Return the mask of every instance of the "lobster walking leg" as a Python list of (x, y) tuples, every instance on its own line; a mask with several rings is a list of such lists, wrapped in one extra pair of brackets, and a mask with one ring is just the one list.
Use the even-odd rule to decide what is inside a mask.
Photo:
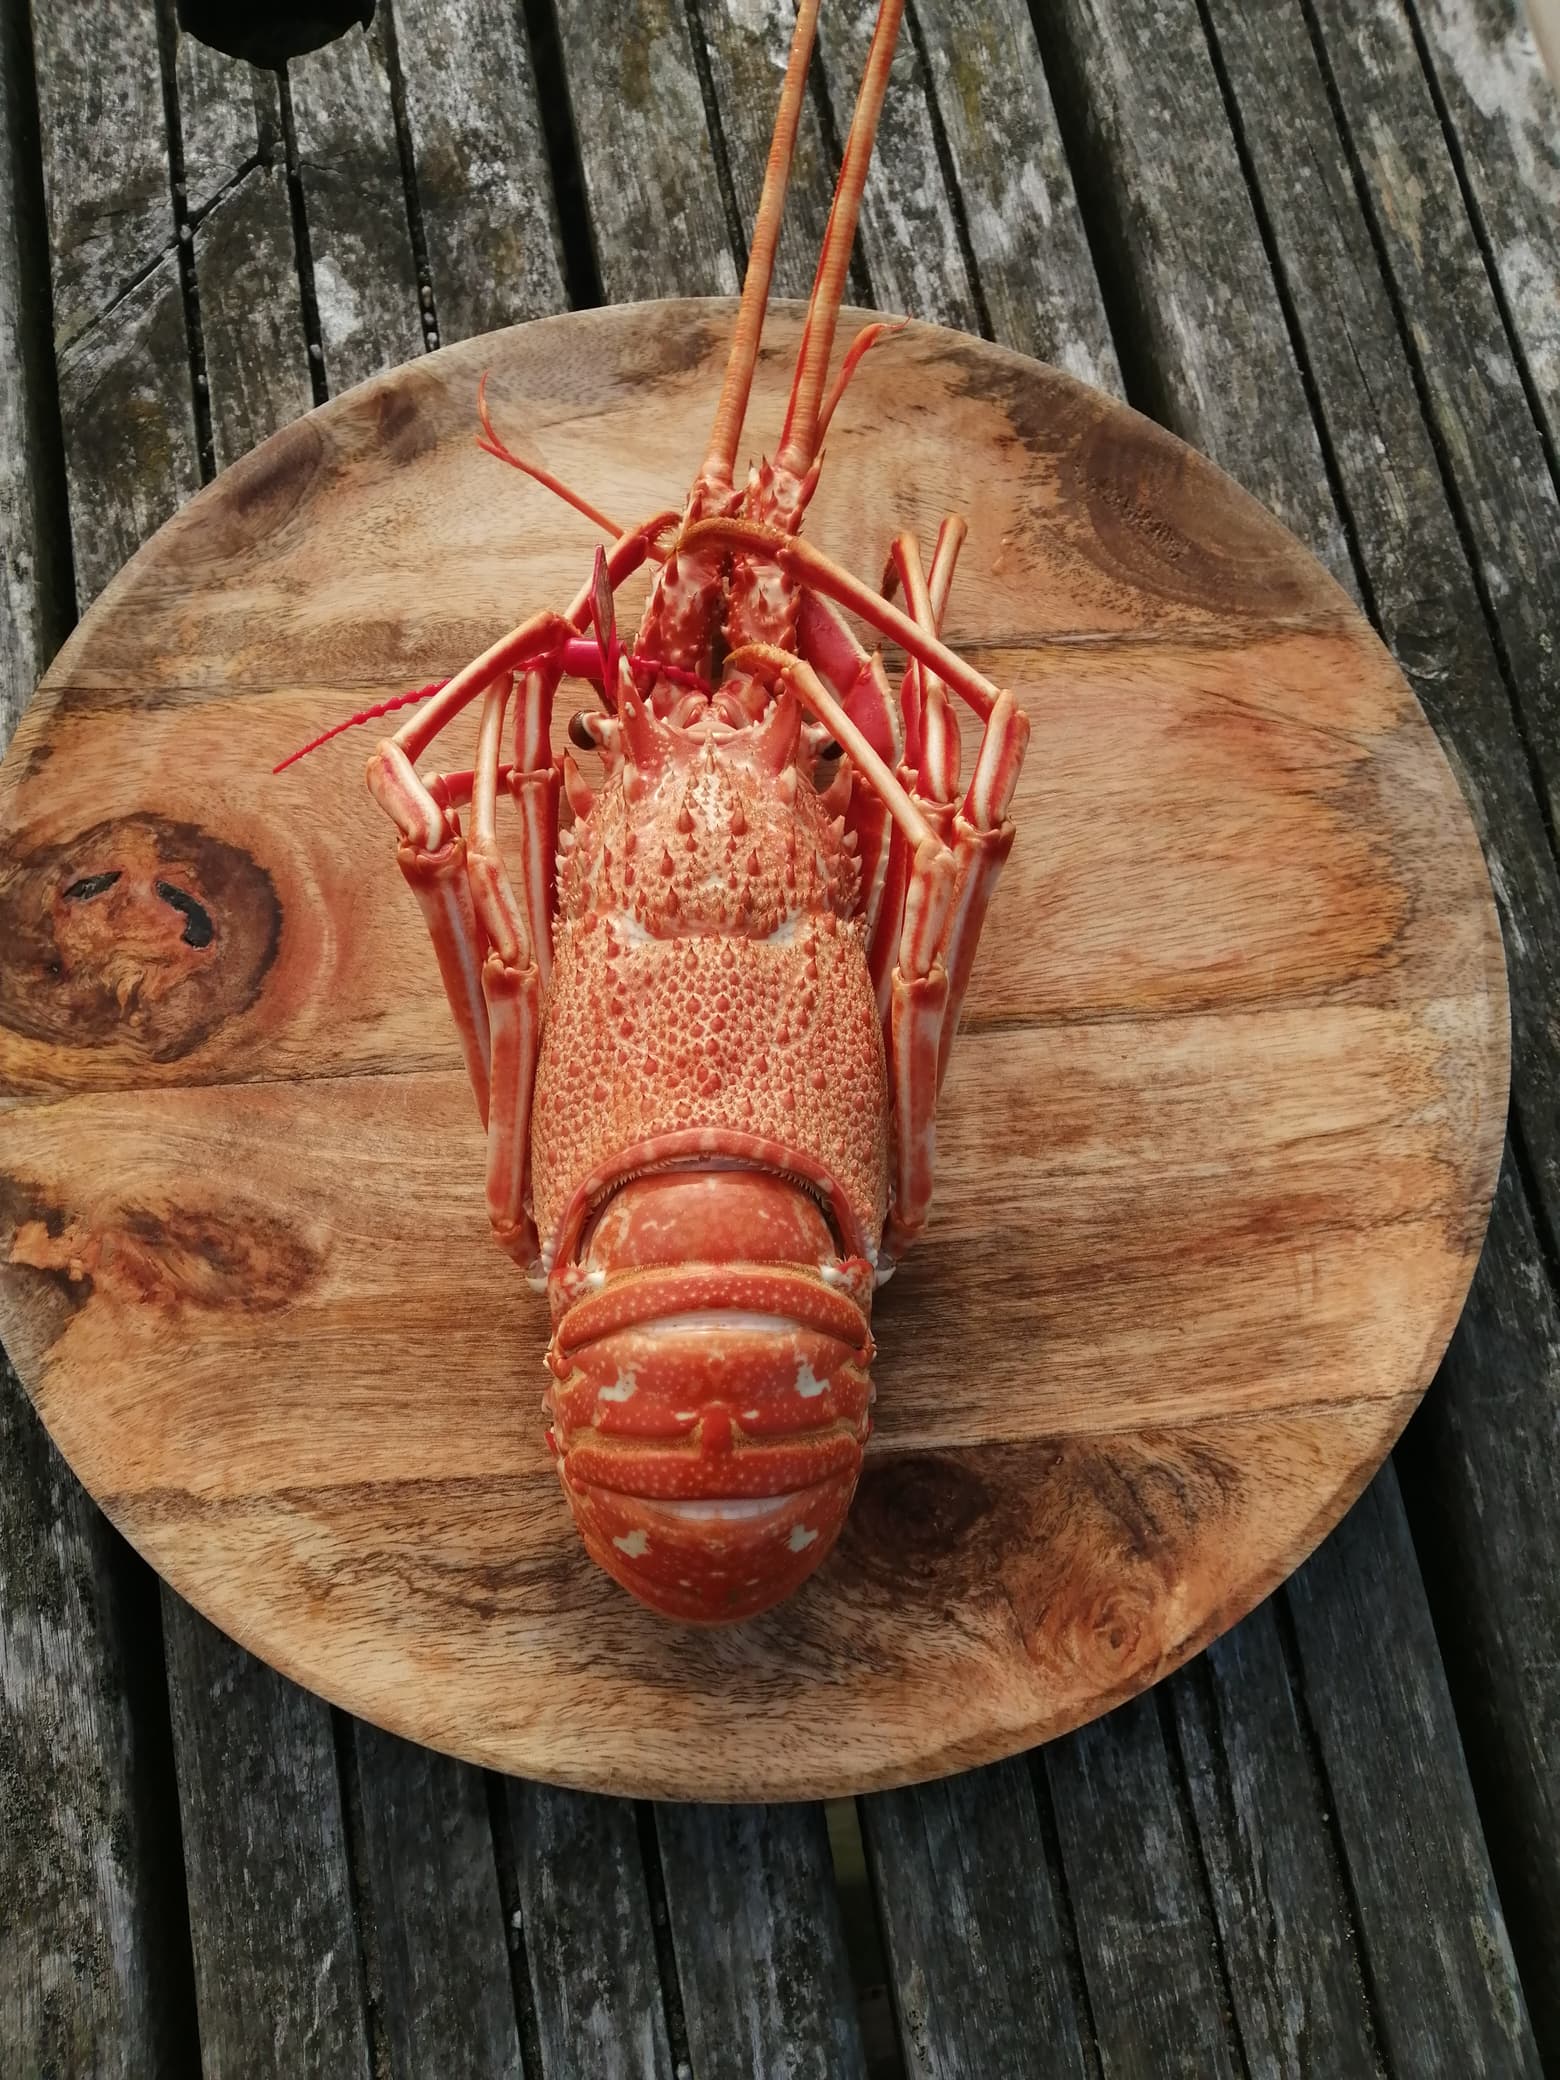
[(953, 828), (957, 888), (943, 956), (948, 975), (948, 996), (939, 1048), (937, 1079), (939, 1088), (946, 1072), (970, 975), (991, 897), (1014, 842), (1015, 826), (1006, 814), (1018, 781), (1029, 733), (1028, 719), (1006, 691), (1001, 692), (987, 721), (971, 784)]
[[(479, 738), (468, 861), (475, 916), (489, 947), (481, 972), (491, 1038), (490, 1098), (487, 1122), (487, 1207), (496, 1238), (516, 1261), (527, 1267), (537, 1255), (536, 1231), (527, 1208), (531, 1105), (540, 1032), (542, 982), (538, 957), (540, 945), (517, 901), (498, 845), (496, 825), (499, 759), (504, 717), (514, 680), (505, 674), (487, 691)], [(550, 674), (534, 670), (525, 676), (517, 744), (534, 735), (537, 710), (551, 708)], [(541, 909), (543, 932), (550, 932), (545, 890), (532, 891), (529, 857), (525, 878), (531, 915)]]

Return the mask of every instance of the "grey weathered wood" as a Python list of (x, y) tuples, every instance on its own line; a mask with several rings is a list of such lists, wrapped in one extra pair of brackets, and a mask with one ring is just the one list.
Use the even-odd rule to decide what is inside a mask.
[(78, 602), (85, 607), (137, 545), (195, 489), (199, 479), (188, 344), (178, 259), (154, 13), (136, 0), (106, 0), (87, 38), (79, 11), (64, 0), (38, 0), (32, 11), (54, 300), (54, 322)]
[[(1153, 19), (1103, 0), (1069, 0), (1056, 14), (1055, 71), (1089, 153), (1088, 178), (1121, 279), (1122, 302), (1145, 362), (1139, 373), (1172, 423), (1279, 509), (1346, 576), (1341, 534), (1290, 340), (1194, 6), (1162, 8)], [(1346, 1865), (1401, 1849), (1420, 1743), (1419, 1710), (1433, 1708), (1451, 1746), (1439, 1794), (1449, 1854), (1401, 1866), (1393, 1884), (1359, 1890), (1360, 1942), (1370, 1980), (1398, 2009), (1377, 2019), (1383, 2036), (1439, 2018), (1451, 2046), (1464, 2008), (1495, 2029), (1512, 1996), (1504, 1939), (1487, 1950), (1467, 1932), (1483, 1928), (1493, 1891), (1427, 1612), (1412, 1576), (1397, 1572), (1390, 1474), (1377, 1502), (1347, 1533), (1356, 1568), (1398, 1585), (1372, 1623), (1340, 1600), (1333, 1614), (1340, 1649), (1329, 1671), (1339, 1711), (1353, 1711), (1372, 1736), (1351, 1757), (1357, 1778), (1372, 1788), (1339, 1812)], [(1339, 377), (1333, 392), (1314, 353), (1310, 362), (1352, 518), (1355, 480), (1383, 470), (1377, 424)], [(1455, 1990), (1399, 1971), (1405, 1948), (1447, 1960), (1461, 1976)], [(1328, 212), (1312, 179), (1310, 237), (1331, 233), (1335, 215), (1348, 222), (1348, 195)], [(1359, 530), (1364, 566), (1374, 589), (1389, 574), (1386, 558)], [(1285, 276), (1298, 250), (1274, 233)], [(1274, 35), (1274, 11), (1252, 16), (1258, 35)], [(1287, 93), (1302, 96), (1305, 79), (1291, 73)], [(1441, 631), (1440, 609), (1432, 606), (1428, 626)], [(1340, 345), (1360, 351), (1345, 328)]]
[[(692, 16), (703, 35), (729, 173), (745, 250), (756, 214), (782, 79), (795, 22), (794, 0), (699, 0)], [(816, 94), (810, 91), (802, 111), (773, 281), (774, 294), (805, 298), (811, 290), (836, 171), (819, 117)], [(809, 88), (819, 84), (816, 58)]]
[(982, 300), (996, 340), (1057, 365), (1111, 394), (1121, 394), (1120, 374), (1029, 14), (1021, 0), (918, 0), (916, 15), (928, 60), (931, 85), (954, 172)]
[(520, 2080), (522, 2064), (486, 1788), (480, 1772), (358, 1722), (353, 1728), (359, 1766), (366, 1868), (360, 1875), (372, 1916), (385, 2031), (396, 2080)]
[(1553, 449), (1560, 447), (1560, 120), (1560, 91), (1546, 70), (1520, 0), (1414, 0), (1427, 56), (1451, 127), (1488, 258), (1501, 287), (1515, 337), (1532, 380), (1537, 407)]
[(306, 209), (325, 376), (335, 394), (422, 351), (425, 343), (418, 281), (381, 24), (365, 32), (359, 29), (292, 63), (288, 73), (301, 183)]
[(738, 2080), (756, 2072), (781, 2080), (864, 2080), (866, 2070), (822, 1808), (669, 1806), (657, 1808), (656, 1821), (690, 2057), (699, 2080)]
[[(346, 1733), (355, 1746), (364, 1867), (356, 1873), (356, 1906), (370, 1937), (385, 2038), (396, 2075), (519, 2073), (520, 2052), (485, 1791), (478, 1774), (360, 1725)], [(180, 54), (181, 109), (213, 417), (231, 452), (242, 453), (311, 404), (297, 269), (285, 196), (274, 85), (268, 77), (185, 42)], [(405, 249), (397, 238), (364, 236), (332, 247), (344, 267), (344, 299), (357, 313), (349, 350), (359, 372), (395, 361), (406, 345)], [(293, 1736), (275, 1743), (267, 1793), (310, 1810), (300, 1786), (317, 1769), (320, 1744), (334, 1739), (329, 1712), (256, 1662), (247, 1662), (240, 1707), (258, 1724), (274, 1723)], [(354, 139), (351, 125), (390, 118), (367, 92), (346, 96), (332, 114), (339, 165), (383, 148), (382, 136)], [(333, 1897), (352, 1898), (346, 1837), (327, 1814), (309, 1854), (326, 1875)], [(235, 1841), (218, 1830), (204, 1844), (205, 1868), (214, 1883), (231, 1884)], [(211, 311), (233, 315), (232, 353), (214, 353)], [(315, 180), (327, 231), (336, 232), (336, 190)], [(356, 92), (374, 79), (371, 51), (345, 70)], [(207, 232), (232, 208), (234, 235), (212, 240)], [(326, 89), (317, 79), (294, 100), (309, 110)], [(285, 1880), (286, 1849), (272, 1864), (270, 1883)], [(523, 103), (509, 112), (495, 105), (494, 122), (521, 118)], [(312, 1971), (326, 1969), (319, 1950), (304, 1960)], [(232, 2013), (224, 2021), (238, 2036), (246, 2018)], [(209, 1948), (197, 1905), (196, 1944)], [(394, 204), (405, 206), (397, 162)], [(236, 206), (246, 197), (247, 230)]]
[(1519, 1180), (1509, 1159), (1499, 1186), (1492, 1240), (1438, 1382), (1397, 1456), (1458, 1706), (1458, 1718), (1540, 2047), (1552, 2065), (1560, 2052), (1560, 1791), (1560, 1596), (1556, 1593), (1555, 1540), (1560, 1518), (1560, 1311), (1548, 1282)]
[(207, 2080), (318, 2072), (367, 2079), (370, 2069), (367, 2006), (347, 1875), (346, 1838), (330, 1709), (249, 1656), (164, 1588), (170, 1700), (183, 1820), (203, 2067)]
[(1086, 2000), (1069, 1935), (1060, 1875), (1042, 1829), (1031, 1766), (1017, 1759), (921, 1788), (863, 1799), (858, 1807), (890, 1964), (900, 2041), (910, 2080), (965, 2080), (965, 2076), (1036, 2072), (1062, 2080), (1085, 2080), (1099, 2069)]
[[(1482, 617), (1387, 295), (1302, 23), (1270, 10), (1246, 11), (1215, 1), (1222, 56), (1241, 106), (1244, 135), (1371, 584), (1374, 612), (1453, 757), (1480, 828), (1505, 924), (1515, 1043), (1513, 1102), (1540, 1177), (1553, 1175), (1560, 1082), (1552, 1009), (1560, 979), (1560, 921), (1552, 854), (1499, 666)], [(1416, 1519), (1461, 1534), (1431, 1574), (1438, 1610), (1446, 1597), (1455, 1620), (1439, 1627), (1453, 1669), (1460, 1721), (1485, 1729), (1469, 1755), (1545, 2050), (1560, 2051), (1560, 2009), (1545, 1962), (1560, 1939), (1560, 1798), (1543, 1765), (1515, 1768), (1517, 1752), (1541, 1754), (1560, 1715), (1560, 1664), (1541, 1644), (1560, 1621), (1553, 1592), (1551, 1347), (1545, 1325), (1553, 1306), (1542, 1252), (1509, 1163), (1471, 1303), (1474, 1320), (1502, 1325), (1498, 1339), (1461, 1337), (1430, 1396), (1412, 1493)], [(1479, 1508), (1469, 1510), (1469, 1450), (1479, 1440)], [(1472, 1580), (1483, 1591), (1477, 1618), (1465, 1595)], [(1511, 472), (1538, 466), (1530, 454), (1512, 459)]]
[(561, 2080), (586, 2072), (603, 2080), (672, 2080), (673, 2073), (636, 1812), (626, 1801), (554, 1791), (513, 1779), (508, 1788), (522, 1926), (545, 2077)]
[(186, 207), (192, 223), (192, 245), (216, 467), (227, 467), (268, 431), (307, 410), (313, 403), (302, 301), (294, 244), (276, 77), (227, 57), (191, 37), (178, 37), (176, 68)]
[(124, 2076), (191, 2072), (196, 2064), (172, 1785), (162, 1707), (154, 1586), (77, 1485), (48, 1440), (9, 1362), (0, 1354), (0, 1786), (0, 2069), (8, 2074)]
[(416, 182), (440, 338), (449, 342), (548, 314), (566, 306), (558, 231), (531, 61), (519, 9), (500, 0), (396, 0), (393, 29), (416, 168)]
[(1268, 506), (1352, 589), (1353, 575), (1298, 368), (1287, 348), (1263, 248), (1193, 7), (1154, 16), (1104, 0), (1065, 0), (1044, 14), (1046, 55), (1054, 92), (1066, 102), (1085, 154), (1074, 175), (1087, 192), (1098, 241), (1123, 262), (1115, 285), (1117, 342), (1138, 403), (1214, 458)]
[[(969, 275), (939, 158), (925, 76), (912, 32), (901, 31), (883, 107), (874, 157), (869, 173), (858, 237), (879, 307), (975, 332), (981, 331), (978, 300)], [(838, 133), (843, 142), (870, 40), (875, 9), (824, 8), (820, 12), (818, 41)]]
[(1285, 1664), (1276, 1605), (1270, 1601), (1220, 1640), (1169, 1686), (1178, 1744), (1227, 1969), (1231, 2003), (1249, 2072), (1276, 2075), (1373, 2075), (1377, 2068), (1374, 2034), (1345, 1882), (1330, 1836), (1327, 1789), (1314, 1768)]
[[(1517, 368), (1409, 24), (1398, 7), (1380, 9), (1370, 37), (1359, 36), (1352, 9), (1323, 0), (1316, 8), (1324, 54), (1402, 316), (1413, 344), (1430, 414), (1461, 506), (1469, 545), (1508, 668), (1517, 709), (1537, 748), (1552, 824), (1560, 819), (1560, 661), (1554, 638), (1560, 619), (1560, 496)], [(1557, 1109), (1547, 1139), (1533, 1150), (1553, 1226), (1560, 1229), (1560, 1113)], [(1527, 256), (1531, 273), (1548, 276), (1548, 294), (1560, 304), (1560, 235), (1551, 224), (1549, 238)], [(1551, 133), (1560, 132), (1560, 104), (1551, 102)]]
[(1334, 1536), (1294, 1579), (1289, 1592), (1304, 1678), (1305, 1700), (1336, 1805), (1352, 1893), (1364, 1931), (1381, 2035), (1393, 2070), (1418, 2076), (1538, 2075), (1540, 2064), (1440, 1667), (1432, 1624), (1422, 1596), (1403, 1592), (1417, 1585), (1418, 1570), (1394, 1475), (1386, 1468)]
[(682, 0), (607, 0), (601, 7), (559, 9), (558, 26), (598, 265), (609, 302), (656, 296), (735, 294), (740, 284)]
[(1057, 1831), (1077, 1928), (1079, 1950), (1104, 2071), (1123, 2080), (1204, 2080), (1240, 2072), (1242, 2061), (1227, 2004), (1215, 1921), (1198, 1860), (1196, 1837), (1175, 1793), (1155, 1697), (1135, 1701), (1045, 1751), (1044, 1764), (1055, 1802)]
[[(1300, 12), (1213, 0), (1222, 57), (1240, 104), (1243, 132), (1369, 584), (1373, 616), (1458, 765), (1502, 905), (1516, 1042), (1515, 1107), (1545, 1176), (1553, 1178), (1560, 1163), (1560, 1045), (1550, 1012), (1560, 983), (1560, 880), (1495, 650), (1488, 633), (1372, 241), (1359, 213), (1344, 150)], [(1520, 447), (1505, 464), (1512, 476), (1543, 463)], [(1499, 450), (1483, 468), (1499, 469)]]
[(17, 9), (0, 16), (0, 746), (6, 742), (47, 663), (69, 625), (72, 605), (62, 473), (53, 433), (53, 374), (48, 332), (48, 253), (43, 230), (38, 134), (25, 22)]

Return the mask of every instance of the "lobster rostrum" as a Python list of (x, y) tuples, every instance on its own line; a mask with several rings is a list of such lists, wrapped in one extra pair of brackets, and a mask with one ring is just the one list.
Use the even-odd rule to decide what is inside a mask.
[[(933, 1184), (935, 1106), (985, 913), (1015, 833), (1007, 815), (1029, 732), (1024, 713), (938, 636), (965, 526), (945, 521), (928, 570), (908, 534), (893, 543), (891, 580), (879, 593), (800, 538), (828, 423), (854, 367), (888, 327), (869, 326), (826, 388), (837, 316), (903, 0), (882, 0), (843, 159), (777, 450), (737, 485), (733, 473), (758, 349), (818, 5), (801, 0), (738, 316), (708, 452), (684, 507), (625, 529), (501, 444), (482, 400), (483, 446), (568, 498), (612, 538), (568, 610), (535, 613), (442, 686), (370, 758), (367, 784), (400, 832), (399, 863), (425, 914), (487, 1133), (487, 1202), (498, 1240), (550, 1297), (548, 1444), (587, 1550), (611, 1575), (657, 1612), (692, 1622), (743, 1619), (789, 1595), (828, 1553), (848, 1512), (870, 1426), (871, 1295), (925, 1225)], [(549, 748), (553, 702), (566, 675), (593, 686), (598, 702), (569, 725), (574, 744), (600, 752), (600, 783)], [(418, 764), (443, 729), (472, 706), (480, 716), (472, 771), (420, 774)], [(613, 594), (647, 560), (658, 566), (632, 648), (618, 640)], [(900, 646), (909, 660), (896, 696), (841, 609)], [(972, 778), (960, 797), (956, 697), (985, 724)], [(501, 796), (518, 812), (513, 878), (498, 839)]]

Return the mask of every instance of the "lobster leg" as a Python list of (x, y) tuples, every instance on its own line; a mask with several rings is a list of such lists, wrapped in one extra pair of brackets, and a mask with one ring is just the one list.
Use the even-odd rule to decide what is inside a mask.
[(1000, 693), (986, 724), (970, 787), (953, 825), (953, 843), (957, 869), (956, 895), (942, 955), (948, 978), (948, 995), (939, 1047), (937, 1081), (939, 1087), (946, 1072), (968, 982), (992, 895), (1015, 838), (1015, 826), (1006, 814), (1019, 777), (1029, 733), (1028, 720), (1007, 691)]
[[(891, 769), (899, 767), (902, 745), (898, 718), (878, 653), (868, 654), (835, 608), (809, 591), (801, 595), (797, 629), (798, 651), (836, 693), (843, 707)], [(844, 812), (848, 828), (855, 834), (861, 871), (859, 907), (870, 945), (884, 907), (888, 868), (895, 846), (903, 847), (882, 797), (867, 786), (853, 786)], [(879, 1005), (886, 1019), (887, 1004), (884, 996)], [(898, 899), (893, 906), (897, 931)]]
[(935, 1124), (939, 1048), (948, 998), (948, 975), (941, 957), (956, 893), (956, 858), (917, 803), (806, 661), (770, 645), (754, 645), (730, 654), (728, 668), (789, 685), (803, 705), (833, 733), (855, 765), (859, 778), (879, 795), (913, 852), (890, 991), (889, 1068), (895, 1130), (890, 1215), (884, 1231), (883, 1250), (895, 1262), (923, 1229), (930, 1204), (935, 1163)]
[[(541, 945), (516, 898), (498, 845), (496, 824), (500, 750), (505, 712), (514, 684), (507, 673), (490, 685), (484, 700), (473, 789), (473, 824), (467, 859), (475, 917), (489, 948), (482, 965), (482, 985), (491, 1038), (490, 1095), (487, 1120), (487, 1204), (496, 1238), (523, 1268), (537, 1256), (536, 1231), (527, 1206), (531, 1103), (540, 1038), (542, 978), (539, 956)], [(516, 739), (521, 747), (535, 734), (538, 714), (550, 710), (555, 675), (533, 669), (525, 675)], [(543, 934), (551, 937), (545, 892), (530, 888), (533, 865), (527, 848), (525, 880), (533, 922), (540, 909)]]
[[(959, 744), (941, 677), (913, 658), (902, 680), (901, 706), (905, 716), (904, 756), (899, 775), (941, 837), (949, 837)], [(891, 1017), (891, 981), (903, 906), (910, 878), (911, 854), (900, 831), (892, 832), (884, 879), (883, 901), (870, 930), (868, 949), (869, 967), (887, 1031)], [(965, 531), (962, 521), (949, 518), (941, 527), (930, 583), (924, 578), (915, 539), (907, 534), (895, 544), (895, 567), (903, 572), (917, 627), (936, 640), (946, 605), (954, 565)]]
[(934, 836), (918, 846), (911, 867), (897, 961), (891, 980), (889, 1066), (894, 1128), (892, 1192), (881, 1248), (891, 1263), (903, 1255), (924, 1228), (931, 1201), (935, 1168), (935, 1120), (938, 1085), (938, 1053), (948, 997), (948, 975), (940, 956), (955, 892), (955, 865), (948, 848)]

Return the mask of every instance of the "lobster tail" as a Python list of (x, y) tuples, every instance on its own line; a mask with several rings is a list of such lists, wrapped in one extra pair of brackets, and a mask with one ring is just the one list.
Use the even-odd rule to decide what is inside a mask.
[(569, 1503), (592, 1557), (641, 1600), (665, 1615), (699, 1623), (751, 1617), (790, 1594), (830, 1551), (848, 1511), (870, 1425), (870, 1267), (842, 1258), (820, 1205), (792, 1179), (757, 1170), (724, 1168), (656, 1173), (629, 1180), (598, 1215), (574, 1278), (556, 1286), (549, 1438)]

